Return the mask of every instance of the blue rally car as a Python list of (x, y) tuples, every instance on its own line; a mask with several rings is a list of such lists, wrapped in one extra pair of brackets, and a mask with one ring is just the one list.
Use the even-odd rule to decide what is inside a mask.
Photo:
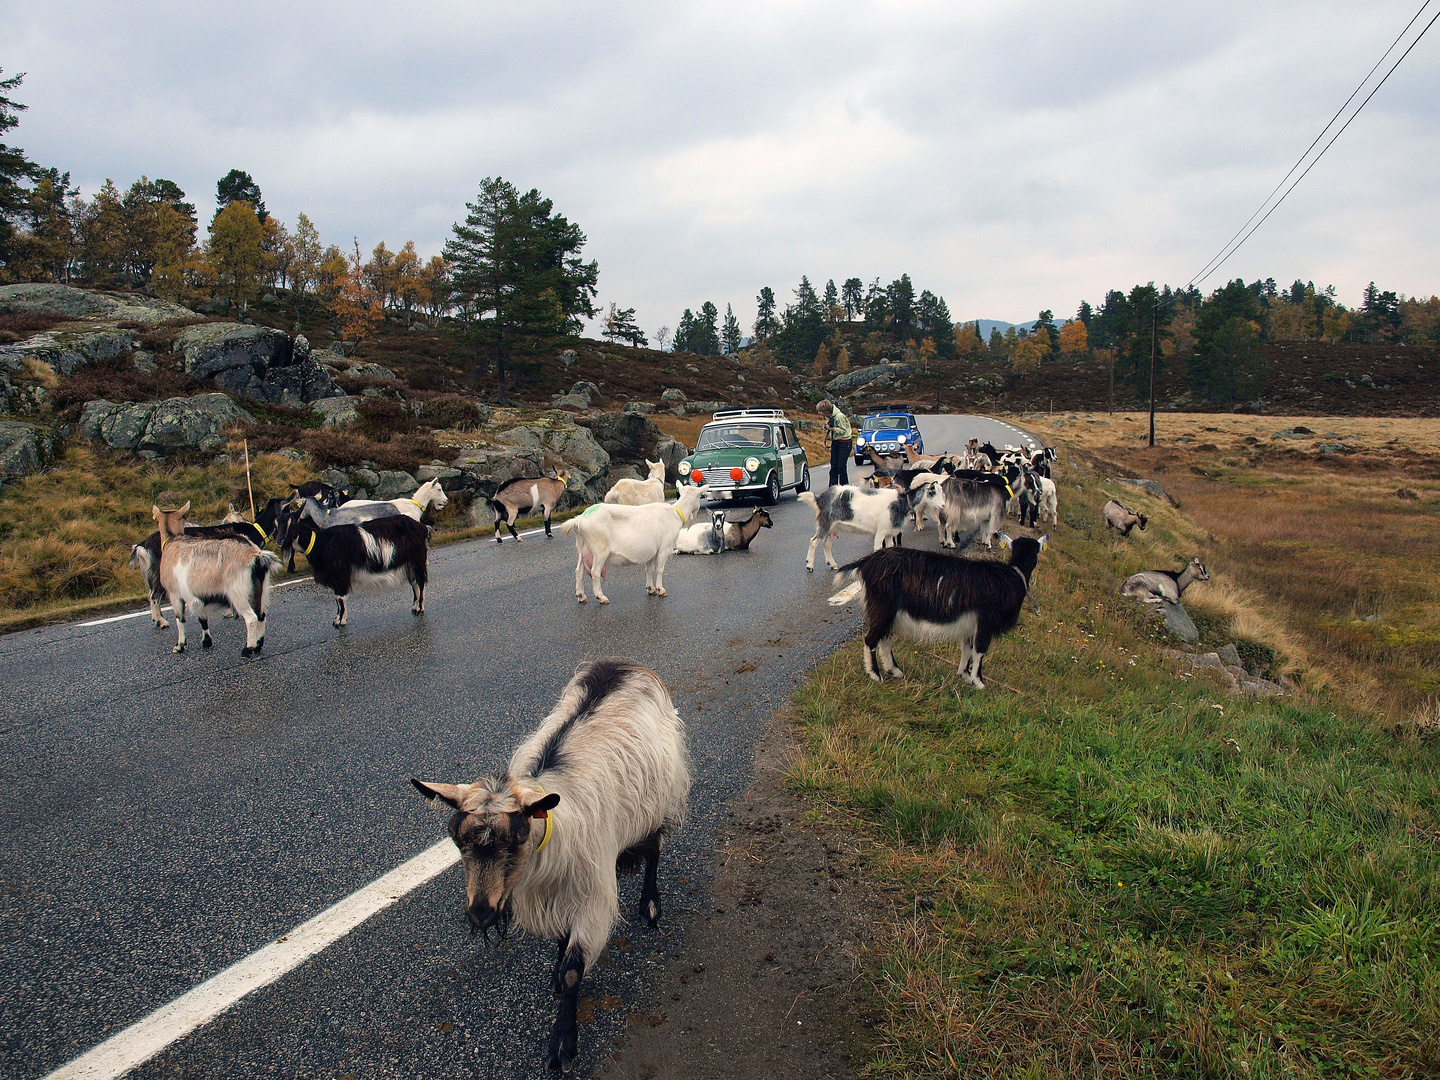
[(880, 456), (904, 456), (906, 445), (921, 453), (924, 451), (923, 440), (913, 414), (906, 411), (887, 411), (864, 416), (854, 444), (855, 460), (857, 465), (865, 464), (868, 460), (865, 450), (872, 447)]

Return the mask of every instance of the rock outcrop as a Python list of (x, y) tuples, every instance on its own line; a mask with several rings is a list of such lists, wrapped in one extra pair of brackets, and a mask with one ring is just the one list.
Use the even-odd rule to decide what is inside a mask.
[(1143, 491), (1153, 497), (1166, 502), (1174, 508), (1180, 505), (1166, 490), (1161, 484), (1153, 480), (1136, 478), (1115, 478), (1111, 480), (1107, 477), (1107, 481), (1126, 485)]
[(344, 395), (329, 371), (312, 353), (305, 337), (294, 338), (268, 327), (219, 322), (188, 328), (177, 335), (173, 349), (184, 354), (185, 369), (197, 378), (212, 380), (228, 391), (260, 401), (298, 407), (309, 402)]
[(89, 332), (47, 332), (35, 334), (20, 342), (0, 345), (0, 356), (9, 361), (35, 360), (45, 364), (61, 375), (69, 376), (88, 363), (112, 359), (133, 350), (135, 341), (130, 331), (103, 329)]
[(82, 434), (111, 448), (165, 454), (186, 450), (213, 451), (225, 446), (224, 428), (234, 423), (254, 423), (253, 417), (224, 394), (213, 393), (187, 398), (173, 398), (156, 402), (118, 404), (103, 400), (86, 402), (79, 427)]
[(897, 377), (914, 373), (915, 368), (908, 364), (880, 364), (856, 369), (837, 375), (826, 384), (826, 390), (831, 393), (845, 393), (875, 383), (882, 385), (890, 385)]
[(52, 459), (55, 446), (53, 437), (48, 429), (19, 422), (0, 421), (0, 484), (10, 483), (42, 470)]
[(322, 428), (331, 428), (355, 422), (359, 419), (358, 400), (355, 396), (345, 396), (321, 398), (307, 403), (307, 409), (323, 417)]
[(176, 304), (156, 298), (135, 294), (101, 292), (52, 283), (24, 283), (0, 287), (0, 313), (23, 313), (52, 315), (80, 319), (100, 319), (119, 322), (124, 321), (150, 324), (197, 317), (195, 312)]

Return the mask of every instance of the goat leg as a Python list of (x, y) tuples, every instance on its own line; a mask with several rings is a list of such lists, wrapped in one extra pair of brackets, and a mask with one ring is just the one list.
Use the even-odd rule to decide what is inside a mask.
[(650, 928), (658, 926), (662, 911), (657, 879), (658, 861), (662, 846), (660, 834), (656, 832), (645, 838), (636, 848), (644, 855), (644, 876), (640, 899), (640, 913)]
[(577, 1011), (579, 992), (586, 965), (581, 947), (572, 940), (557, 968), (556, 981), (560, 996), (560, 1003), (549, 1041), (550, 1056), (547, 1067), (566, 1075), (572, 1070), (577, 1059)]
[(201, 644), (203, 649), (210, 649), (213, 645), (213, 640), (210, 634), (208, 623), (208, 619), (202, 617), (197, 618), (202, 631), (202, 637)]

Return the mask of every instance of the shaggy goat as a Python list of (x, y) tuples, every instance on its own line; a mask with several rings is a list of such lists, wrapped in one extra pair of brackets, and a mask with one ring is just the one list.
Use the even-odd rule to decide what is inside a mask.
[[(185, 524), (184, 531), (186, 536), (197, 538), (236, 538), (248, 541), (262, 549), (276, 531), (278, 515), (286, 500), (273, 496), (257, 514), (255, 523), (246, 522), (231, 506), (231, 512), (220, 524), (205, 526)], [(160, 577), (160, 566), (162, 550), (161, 535), (158, 530), (133, 547), (129, 565), (142, 574), (148, 591), (152, 621), (157, 628), (168, 628), (168, 622), (163, 616), (160, 605), (168, 599)]]
[(608, 563), (644, 564), (646, 568), (646, 590), (648, 595), (667, 596), (662, 579), (665, 563), (674, 550), (679, 532), (695, 514), (708, 491), (708, 486), (684, 485), (676, 503), (654, 503), (637, 506), (597, 503), (577, 517), (569, 519), (560, 526), (561, 533), (574, 532), (577, 551), (575, 577), (577, 601), (585, 604), (584, 574), (588, 570), (596, 599), (601, 604), (609, 604), (601, 586)]
[(552, 478), (516, 478), (504, 483), (489, 500), (489, 505), (495, 516), (495, 539), (497, 544), (503, 542), (502, 526), (508, 527), (513, 538), (519, 543), (521, 538), (513, 525), (519, 515), (540, 508), (543, 514), (545, 534), (551, 539), (551, 515), (565, 493), (569, 478), (569, 472), (562, 471)]
[(180, 510), (164, 511), (152, 506), (162, 544), (159, 565), (160, 580), (176, 616), (177, 640), (173, 653), (183, 653), (186, 643), (186, 624), (188, 613), (195, 612), (202, 630), (202, 648), (210, 648), (212, 643), (206, 611), (211, 607), (226, 606), (245, 621), (247, 642), (240, 655), (247, 657), (260, 653), (265, 639), (265, 606), (268, 596), (270, 576), (280, 567), (280, 560), (247, 540), (234, 537), (192, 537), (186, 535), (184, 517), (190, 506), (189, 501)]
[(1149, 523), (1146, 515), (1132, 512), (1117, 501), (1111, 498), (1102, 508), (1102, 512), (1107, 528), (1119, 529), (1121, 537), (1128, 537), (1132, 529), (1138, 524), (1139, 528), (1144, 531)]
[(958, 638), (963, 643), (958, 674), (977, 688), (984, 689), (980, 667), (993, 639), (1016, 625), (1039, 555), (1049, 537), (1010, 539), (1002, 535), (1000, 539), (1011, 547), (1010, 563), (971, 560), (942, 553), (902, 549), (880, 550), (844, 567), (860, 578), (865, 606), (864, 668), (872, 680), (883, 680), (877, 664), (896, 679), (905, 677), (893, 660), (893, 639), (898, 634), (923, 642)]
[(765, 509), (755, 509), (747, 520), (728, 522), (723, 511), (714, 512), (711, 523), (701, 522), (685, 527), (677, 537), (675, 553), (711, 554), (735, 550), (748, 550), (749, 545), (760, 529), (773, 527), (773, 521)]
[(647, 458), (648, 478), (644, 480), (625, 478), (618, 480), (606, 494), (603, 501), (608, 504), (635, 505), (663, 502), (665, 498), (665, 465), (663, 461), (650, 462)]
[(966, 471), (948, 477), (941, 486), (942, 505), (940, 516), (942, 545), (954, 549), (961, 534), (977, 535), (990, 548), (1001, 527), (1007, 500), (1014, 493), (1004, 475)]
[(806, 562), (807, 571), (813, 571), (815, 550), (823, 539), (826, 561), (832, 570), (839, 569), (832, 552), (833, 539), (840, 530), (872, 535), (876, 551), (893, 539), (897, 544), (906, 518), (927, 495), (934, 497), (934, 482), (921, 473), (913, 482), (916, 486), (909, 489), (893, 488), (869, 491), (850, 485), (834, 485), (819, 493), (801, 492), (798, 501), (809, 504), (816, 512), (816, 530), (808, 548)]
[(1121, 594), (1141, 599), (1147, 603), (1160, 603), (1164, 601), (1178, 603), (1185, 589), (1195, 581), (1209, 581), (1211, 576), (1196, 556), (1183, 571), (1154, 570), (1142, 571), (1132, 575), (1122, 585)]
[(413, 597), (412, 614), (424, 614), (424, 591), (428, 580), (428, 526), (403, 514), (320, 529), (309, 518), (291, 510), (283, 515), (277, 543), (297, 548), (309, 561), (317, 583), (335, 592), (337, 607), (334, 627), (346, 626), (348, 610), (347, 597), (351, 591), (377, 592), (397, 587), (404, 581), (411, 585)]
[(450, 806), (449, 834), (461, 852), (466, 884), (465, 917), (473, 932), (506, 934), (510, 926), (559, 942), (551, 986), (561, 1000), (549, 1039), (549, 1068), (568, 1074), (577, 1059), (577, 1007), (583, 978), (606, 946), (619, 915), (618, 872), (645, 864), (639, 915), (653, 928), (662, 916), (656, 869), (661, 851), (685, 820), (691, 778), (684, 726), (662, 681), (654, 672), (631, 662), (603, 660), (584, 665), (564, 690), (556, 707), (512, 756), (507, 773), (467, 785), (411, 781), (423, 796)]
[(365, 500), (351, 499), (342, 504), (341, 510), (356, 510), (386, 506), (393, 506), (396, 511), (417, 521), (421, 520), (424, 510), (431, 506), (438, 510), (443, 510), (448, 504), (448, 498), (437, 477), (420, 485), (412, 496), (402, 497), (392, 500)]

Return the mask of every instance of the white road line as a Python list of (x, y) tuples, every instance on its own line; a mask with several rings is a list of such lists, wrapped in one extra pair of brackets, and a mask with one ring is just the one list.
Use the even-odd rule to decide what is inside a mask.
[[(150, 615), (149, 608), (130, 613), (78, 623), (79, 627), (90, 627), (113, 623)], [(304, 577), (278, 583), (271, 588), (279, 588), (313, 581), (313, 577)], [(161, 612), (173, 611), (169, 605), (162, 605)]]
[(113, 1080), (150, 1059), (172, 1043), (214, 1019), (248, 994), (272, 983), (336, 941), (368, 919), (459, 861), (459, 851), (448, 837), (275, 940), (48, 1075), (43, 1080)]

